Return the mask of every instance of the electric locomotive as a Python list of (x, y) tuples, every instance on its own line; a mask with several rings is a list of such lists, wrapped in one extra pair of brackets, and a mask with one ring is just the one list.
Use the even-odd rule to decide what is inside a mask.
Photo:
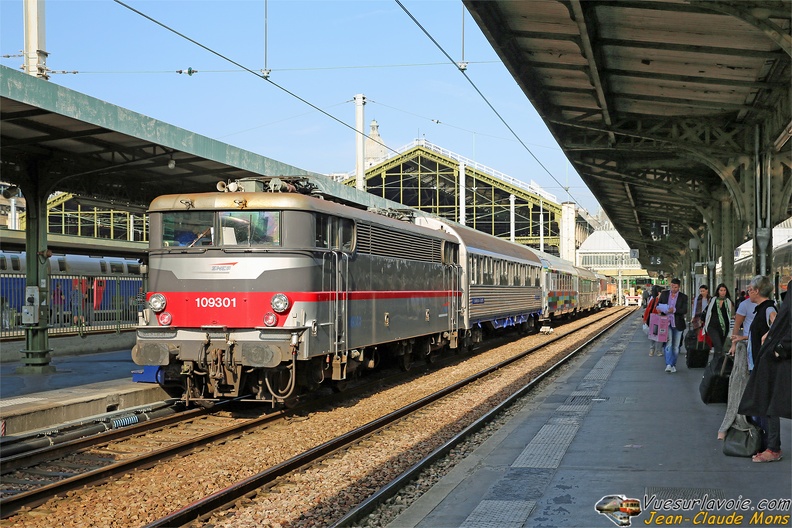
[(150, 205), (149, 291), (132, 356), (137, 365), (161, 365), (160, 381), (168, 390), (201, 401), (250, 395), (257, 400), (278, 404), (329, 379), (339, 384), (363, 368), (375, 368), (381, 354), (394, 355), (408, 369), (413, 355), (426, 355), (449, 344), (457, 346), (457, 315), (460, 292), (460, 267), (456, 264), (459, 242), (451, 234), (298, 192), (296, 186), (309, 193), (312, 185), (306, 181), (295, 182), (244, 180), (230, 184), (226, 192), (161, 196)]

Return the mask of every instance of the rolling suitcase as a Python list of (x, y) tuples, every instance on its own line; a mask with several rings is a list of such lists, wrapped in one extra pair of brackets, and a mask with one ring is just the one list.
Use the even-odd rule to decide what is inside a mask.
[(686, 364), (687, 368), (702, 368), (706, 367), (709, 357), (709, 348), (686, 348)]
[(684, 339), (686, 352), (686, 364), (687, 368), (704, 368), (707, 364), (709, 357), (709, 347), (707, 347), (705, 343), (699, 342), (697, 336), (699, 332), (695, 329), (691, 328), (686, 334)]
[(728, 399), (729, 376), (731, 371), (731, 356), (720, 354), (714, 357), (706, 367), (699, 387), (701, 399), (705, 404), (714, 403), (726, 403)]

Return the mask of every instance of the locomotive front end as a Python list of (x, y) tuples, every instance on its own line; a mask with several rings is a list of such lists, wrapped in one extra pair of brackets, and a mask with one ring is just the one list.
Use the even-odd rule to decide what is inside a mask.
[[(137, 332), (137, 341), (131, 353), (136, 364), (160, 366), (158, 381), (169, 393), (191, 400), (203, 401), (244, 396), (275, 403), (286, 400), (294, 394), (297, 383), (296, 361), (308, 358), (317, 338), (318, 296), (315, 292), (320, 289), (322, 260), (313, 251), (314, 229), (308, 212), (300, 210), (299, 195), (237, 192), (170, 196), (161, 197), (153, 202), (150, 211), (149, 293)], [(287, 218), (294, 224), (290, 227), (283, 224)]]

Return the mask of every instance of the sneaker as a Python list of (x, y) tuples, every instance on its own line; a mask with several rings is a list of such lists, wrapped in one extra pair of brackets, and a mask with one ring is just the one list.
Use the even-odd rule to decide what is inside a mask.
[(654, 351), (652, 350), (650, 350), (649, 355), (650, 357), (654, 355)]
[(675, 367), (676, 366), (671, 366), (670, 371), (672, 373), (676, 373), (677, 371)]
[(665, 372), (669, 373), (672, 372), (672, 368), (674, 368), (670, 365), (667, 365), (665, 369)]
[(753, 462), (769, 462), (778, 461), (782, 459), (782, 455), (781, 451), (773, 451), (769, 449), (764, 451), (753, 456), (752, 459)]

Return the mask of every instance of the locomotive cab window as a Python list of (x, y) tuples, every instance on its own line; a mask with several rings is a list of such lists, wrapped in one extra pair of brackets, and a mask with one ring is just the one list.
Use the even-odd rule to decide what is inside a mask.
[(171, 247), (205, 247), (214, 245), (214, 225), (213, 220), (214, 216), (211, 211), (180, 211), (162, 213), (162, 227), (160, 247), (166, 248)]
[(263, 247), (281, 245), (281, 220), (279, 211), (225, 211), (219, 213), (221, 230), (220, 236), (222, 245), (227, 246)]
[(355, 248), (355, 235), (354, 222), (350, 219), (328, 216), (330, 215), (317, 214), (315, 217), (315, 247), (325, 249), (341, 250), (345, 252), (352, 252)]
[(443, 263), (447, 265), (452, 265), (458, 262), (459, 258), (458, 256), (459, 252), (459, 248), (458, 244), (447, 242), (443, 242)]

